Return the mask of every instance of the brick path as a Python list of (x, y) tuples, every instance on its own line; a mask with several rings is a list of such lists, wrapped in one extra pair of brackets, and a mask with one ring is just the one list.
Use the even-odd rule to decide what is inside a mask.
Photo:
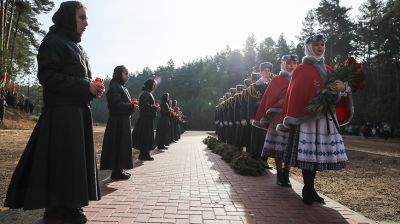
[(84, 209), (90, 223), (178, 223), (230, 224), (249, 223), (365, 223), (375, 223), (370, 220), (326, 197), (327, 204), (308, 206), (303, 204), (300, 197), (302, 185), (292, 180), (293, 189), (279, 187), (275, 183), (275, 175), (270, 172), (260, 177), (246, 177), (235, 174), (229, 166), (216, 155), (206, 150), (206, 146), (200, 142), (206, 137), (205, 132), (186, 132), (180, 141), (170, 146), (168, 150), (154, 155), (155, 161), (136, 162), (136, 167), (131, 171), (132, 177), (129, 181), (104, 182), (102, 192), (103, 196), (101, 201), (93, 202)]

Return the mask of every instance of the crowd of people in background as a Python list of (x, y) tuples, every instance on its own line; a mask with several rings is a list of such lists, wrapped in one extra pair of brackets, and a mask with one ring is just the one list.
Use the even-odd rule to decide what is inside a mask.
[(390, 124), (386, 122), (382, 122), (374, 123), (366, 122), (362, 125), (353, 127), (353, 125), (347, 125), (345, 129), (345, 133), (349, 135), (356, 135), (363, 136), (366, 140), (370, 137), (375, 137), (382, 138), (386, 140), (388, 140), (393, 135), (394, 131)]
[(5, 117), (5, 111), (6, 107), (11, 108), (17, 109), (21, 111), (26, 113), (33, 114), (35, 106), (31, 100), (23, 94), (16, 91), (11, 91), (4, 88), (0, 88), (0, 123), (1, 125), (4, 121)]

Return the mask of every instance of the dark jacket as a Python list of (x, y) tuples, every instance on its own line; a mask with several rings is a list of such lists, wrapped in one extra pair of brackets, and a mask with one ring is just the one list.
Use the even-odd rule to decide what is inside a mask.
[(116, 82), (112, 82), (106, 95), (107, 99), (109, 113), (109, 117), (104, 135), (101, 157), (100, 168), (101, 170), (108, 169), (133, 169), (131, 130), (131, 124), (130, 117), (133, 112), (133, 108), (131, 104), (131, 99), (127, 88)]
[(37, 58), (38, 62), (38, 78), (43, 87), (43, 94), (44, 108), (25, 149), (16, 168), (9, 186), (5, 202), (5, 207), (15, 208), (34, 209), (49, 207), (63, 207), (74, 208), (86, 206), (90, 200), (100, 200), (100, 195), (97, 174), (96, 161), (93, 138), (92, 119), (89, 102), (92, 98), (89, 92), (91, 74), (87, 56), (79, 44), (62, 33), (52, 29), (45, 37), (39, 49)]

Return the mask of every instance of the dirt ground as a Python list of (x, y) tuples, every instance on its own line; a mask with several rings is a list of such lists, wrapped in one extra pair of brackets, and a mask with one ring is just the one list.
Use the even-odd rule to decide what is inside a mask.
[[(357, 136), (345, 136), (345, 143), (348, 149), (349, 164), (346, 170), (337, 172), (330, 171), (318, 173), (316, 180), (316, 187), (318, 191), (373, 220), (380, 222), (400, 223), (400, 193), (399, 189), (400, 185), (400, 140), (390, 140), (386, 141), (374, 138), (367, 139)], [(3, 205), (6, 192), (12, 173), (27, 142), (32, 130), (8, 130), (0, 129), (0, 211), (5, 210), (2, 206)], [(94, 132), (98, 161), (104, 131), (104, 127), (95, 127)], [(291, 177), (297, 181), (302, 182), (301, 173), (296, 169), (291, 170)]]

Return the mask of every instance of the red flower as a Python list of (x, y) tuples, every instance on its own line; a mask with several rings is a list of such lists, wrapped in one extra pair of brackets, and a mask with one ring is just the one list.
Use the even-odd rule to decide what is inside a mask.
[(133, 99), (132, 98), (131, 103), (134, 107), (134, 105), (138, 105), (139, 102), (137, 101), (139, 100)]
[(363, 88), (364, 88), (365, 74), (363, 70), (363, 66), (362, 64), (357, 62), (353, 57), (348, 57), (348, 58), (334, 67), (334, 72), (332, 73), (328, 82), (336, 80), (340, 80), (344, 82), (348, 82), (351, 88), (352, 92), (355, 92)]
[(343, 82), (347, 82), (350, 87), (353, 93), (363, 88), (364, 87), (365, 75), (362, 64), (357, 62), (353, 57), (348, 57), (347, 59), (339, 63), (334, 66), (334, 71), (329, 75), (328, 79), (324, 83), (324, 87), (320, 91), (316, 97), (311, 101), (307, 108), (307, 110), (314, 113), (319, 112), (326, 111), (331, 105), (335, 105), (337, 98), (337, 92), (330, 89), (329, 84), (337, 80), (341, 80)]

